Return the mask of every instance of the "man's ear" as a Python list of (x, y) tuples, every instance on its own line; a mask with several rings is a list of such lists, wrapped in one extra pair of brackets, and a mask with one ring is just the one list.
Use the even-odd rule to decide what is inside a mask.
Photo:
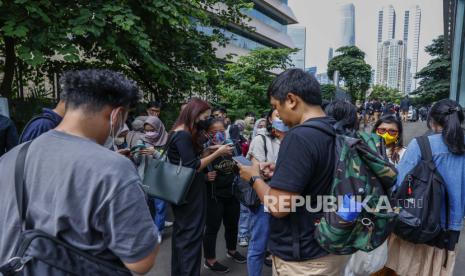
[(292, 93), (288, 93), (287, 97), (285, 102), (288, 108), (292, 110), (296, 109), (297, 106), (300, 99), (294, 94)]

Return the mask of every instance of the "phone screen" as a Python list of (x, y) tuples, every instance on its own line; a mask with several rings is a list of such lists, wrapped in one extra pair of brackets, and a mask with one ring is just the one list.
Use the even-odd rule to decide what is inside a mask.
[(236, 156), (231, 158), (236, 162), (242, 164), (240, 165), (248, 166), (252, 166), (252, 162), (244, 157), (245, 156)]

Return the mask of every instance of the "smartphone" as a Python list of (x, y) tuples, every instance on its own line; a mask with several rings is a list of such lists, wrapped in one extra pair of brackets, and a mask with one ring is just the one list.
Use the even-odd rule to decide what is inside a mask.
[(139, 150), (147, 148), (146, 147), (146, 146), (142, 144), (140, 144), (133, 146), (130, 150), (130, 152), (135, 152)]
[(236, 162), (242, 164), (240, 165), (248, 166), (252, 166), (252, 162), (244, 157), (245, 156), (236, 156), (231, 158)]

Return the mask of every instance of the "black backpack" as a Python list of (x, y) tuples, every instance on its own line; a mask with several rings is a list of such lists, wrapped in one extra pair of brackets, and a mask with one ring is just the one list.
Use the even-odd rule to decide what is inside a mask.
[(44, 232), (38, 229), (31, 229), (25, 221), (26, 209), (27, 204), (23, 194), (24, 190), (24, 171), (26, 156), (31, 142), (27, 142), (22, 145), (19, 151), (15, 166), (14, 181), (18, 211), (21, 225), (23, 225), (18, 242), (13, 256), (8, 260), (6, 264), (0, 264), (0, 275), (5, 276), (34, 275), (38, 275), (38, 271), (34, 271), (36, 266), (47, 267), (48, 271), (54, 275), (77, 275), (128, 276), (132, 275), (128, 269), (120, 262), (112, 262), (99, 258), (72, 246), (59, 239)]
[[(449, 222), (449, 200), (444, 180), (439, 173), (432, 158), (432, 153), (429, 141), (427, 135), (416, 138), (421, 151), (421, 161), (409, 172), (396, 192), (394, 198), (394, 205), (400, 210), (397, 222), (395, 226), (394, 233), (401, 238), (407, 241), (418, 244), (425, 244), (443, 236), (443, 232), (447, 230)], [(442, 229), (441, 224), (441, 213), (443, 202), (445, 202), (446, 210), (446, 229)]]

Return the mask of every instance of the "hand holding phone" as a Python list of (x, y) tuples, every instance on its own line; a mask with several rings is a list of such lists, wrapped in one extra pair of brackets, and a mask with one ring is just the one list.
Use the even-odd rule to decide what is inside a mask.
[(236, 156), (231, 158), (233, 159), (233, 160), (238, 163), (244, 166), (252, 166), (252, 162), (244, 157), (245, 156)]

